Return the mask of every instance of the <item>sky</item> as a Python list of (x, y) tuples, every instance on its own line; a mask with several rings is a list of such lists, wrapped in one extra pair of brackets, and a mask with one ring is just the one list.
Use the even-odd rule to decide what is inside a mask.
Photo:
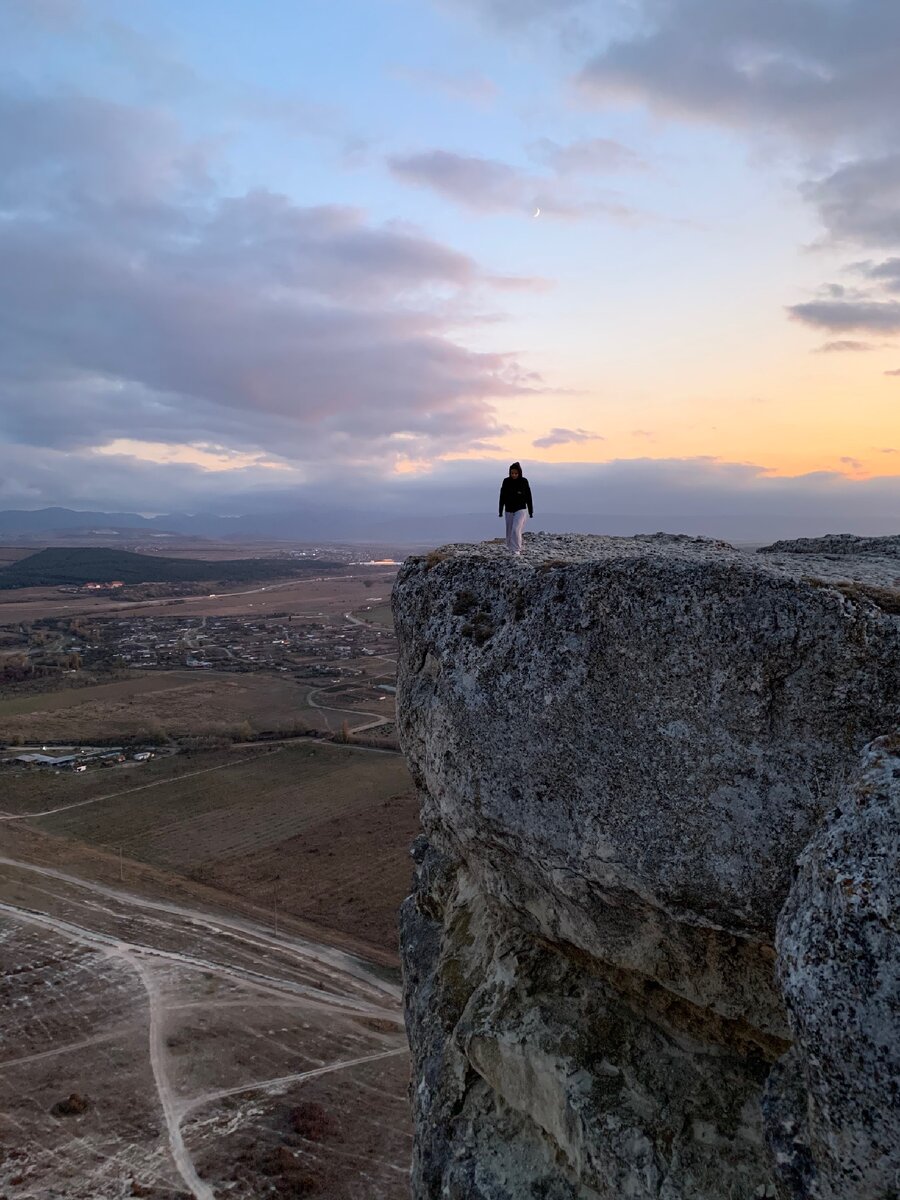
[(0, 0), (0, 506), (237, 513), (307, 505), (372, 513), (490, 513), (508, 462), (521, 459), (534, 488), (536, 514), (629, 515), (700, 531), (704, 518), (784, 517), (784, 530), (886, 532), (900, 525), (900, 4), (889, 0), (190, 0)]

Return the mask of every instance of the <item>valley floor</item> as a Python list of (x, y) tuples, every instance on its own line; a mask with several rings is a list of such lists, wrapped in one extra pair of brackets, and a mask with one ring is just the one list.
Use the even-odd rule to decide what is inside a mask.
[[(278, 932), (251, 915), (224, 915), (214, 893), (191, 901), (188, 884), (169, 890), (162, 875), (147, 867), (135, 881), (144, 894), (37, 861), (52, 855), (52, 842), (28, 830), (6, 828), (0, 863), (1, 955), (6, 987), (0, 1069), (0, 1188), (10, 1196), (99, 1200), (130, 1194), (166, 1200), (310, 1195), (335, 1200), (359, 1196), (392, 1200), (406, 1196), (410, 1143), (406, 1099), (408, 1064), (397, 985), (386, 970), (373, 968), (355, 954), (311, 940), (296, 921), (283, 921)], [(96, 856), (101, 875), (113, 865)]]

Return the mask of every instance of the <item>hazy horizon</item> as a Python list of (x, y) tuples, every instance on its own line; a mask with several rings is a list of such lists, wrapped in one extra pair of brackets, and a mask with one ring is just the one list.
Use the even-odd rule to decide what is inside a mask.
[[(73, 537), (91, 534), (93, 541), (120, 540), (144, 535), (163, 542), (165, 537), (256, 542), (276, 541), (301, 543), (334, 542), (412, 546), (442, 542), (477, 542), (500, 536), (502, 528), (494, 513), (465, 511), (426, 515), (351, 512), (331, 513), (295, 511), (290, 509), (242, 513), (155, 513), (103, 512), (52, 507), (32, 510), (0, 510), (0, 541), (36, 544), (62, 536), (69, 545)], [(897, 520), (891, 516), (862, 518), (821, 511), (784, 515), (757, 509), (752, 512), (607, 512), (585, 513), (546, 510), (529, 522), (528, 533), (581, 534), (624, 536), (662, 532), (723, 539), (736, 544), (756, 545), (783, 539), (848, 533), (863, 536), (883, 536), (897, 533)]]

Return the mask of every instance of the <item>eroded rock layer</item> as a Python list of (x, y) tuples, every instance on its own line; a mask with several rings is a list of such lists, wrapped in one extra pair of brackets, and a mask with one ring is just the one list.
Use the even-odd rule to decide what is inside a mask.
[(538, 536), (513, 560), (498, 545), (454, 546), (404, 565), (395, 588), (394, 609), (400, 642), (399, 709), (404, 749), (422, 798), (423, 837), (416, 846), (417, 884), (402, 916), (408, 1023), (414, 1054), (416, 1145), (413, 1194), (418, 1199), (517, 1200), (521, 1197), (698, 1200), (774, 1195), (787, 1185), (774, 1170), (760, 1108), (761, 1089), (792, 1038), (775, 973), (774, 930), (798, 856), (854, 778), (862, 746), (900, 721), (900, 624), (880, 599), (894, 584), (881, 558), (842, 556), (840, 587), (809, 553), (776, 562), (704, 540), (661, 537), (623, 539)]

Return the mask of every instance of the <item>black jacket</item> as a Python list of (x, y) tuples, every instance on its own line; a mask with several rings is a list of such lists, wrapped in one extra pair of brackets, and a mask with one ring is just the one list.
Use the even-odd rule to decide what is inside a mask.
[(499, 500), (499, 515), (503, 515), (504, 509), (511, 513), (527, 508), (529, 517), (533, 517), (533, 506), (531, 490), (527, 479), (520, 476), (517, 480), (507, 476), (502, 483)]

